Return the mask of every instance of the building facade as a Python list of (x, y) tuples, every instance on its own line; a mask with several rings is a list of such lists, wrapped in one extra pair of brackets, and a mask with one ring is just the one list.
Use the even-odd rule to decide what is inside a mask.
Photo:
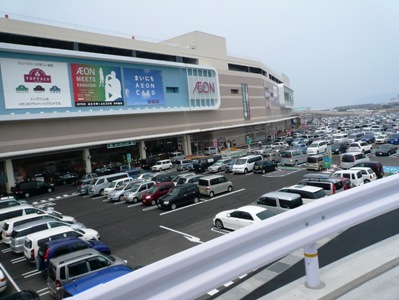
[(257, 61), (228, 56), (225, 38), (199, 32), (193, 32), (158, 43), (152, 43), (129, 38), (125, 38), (0, 18), (0, 63), (1, 67), (0, 100), (0, 184), (6, 183), (8, 188), (17, 181), (41, 173), (61, 173), (74, 170), (89, 172), (101, 163), (113, 161), (126, 161), (127, 157), (144, 158), (156, 153), (180, 150), (189, 156), (199, 153), (207, 146), (244, 145), (249, 137), (254, 143), (291, 128), (292, 110), (294, 105), (293, 94), (288, 77), (273, 70)]

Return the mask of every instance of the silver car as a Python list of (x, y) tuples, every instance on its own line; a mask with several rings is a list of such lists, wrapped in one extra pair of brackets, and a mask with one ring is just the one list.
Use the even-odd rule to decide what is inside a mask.
[(225, 171), (226, 167), (226, 166), (231, 160), (231, 158), (227, 159), (221, 159), (216, 162), (212, 165), (208, 167), (207, 171), (211, 173), (216, 172), (218, 172)]
[(137, 183), (133, 184), (131, 188), (127, 191), (124, 194), (124, 198), (125, 202), (130, 203), (137, 203), (140, 201), (141, 197), (144, 193), (147, 193), (150, 188), (156, 184), (154, 181), (147, 181), (145, 182)]
[(129, 191), (134, 184), (138, 182), (128, 182), (120, 185), (113, 190), (108, 193), (107, 197), (109, 201), (123, 201), (124, 199), (124, 194)]

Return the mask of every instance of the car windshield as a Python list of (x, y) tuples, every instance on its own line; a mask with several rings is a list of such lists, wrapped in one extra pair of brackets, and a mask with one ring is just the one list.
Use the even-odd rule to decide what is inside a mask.
[(156, 186), (152, 186), (148, 191), (148, 193), (152, 194), (156, 192), (155, 191), (159, 188)]
[(259, 219), (264, 220), (271, 217), (275, 215), (275, 214), (270, 211), (266, 210), (263, 211), (256, 214), (256, 215)]
[(123, 190), (126, 186), (128, 184), (123, 184), (119, 185), (116, 189), (117, 190)]
[(222, 161), (218, 161), (212, 165), (217, 166), (219, 166), (223, 164), (223, 162)]
[(112, 182), (110, 183), (109, 183), (108, 187), (111, 188), (115, 188), (117, 184), (117, 182)]
[(168, 193), (170, 195), (174, 196), (178, 195), (179, 191), (179, 189), (177, 189), (173, 188), (169, 190)]
[(314, 148), (318, 147), (318, 144), (317, 143), (313, 143), (309, 145), (308, 148)]
[(129, 191), (132, 192), (137, 192), (140, 187), (140, 185), (133, 185), (130, 189)]
[(352, 143), (351, 145), (350, 143), (350, 147), (358, 147), (360, 146), (356, 143)]
[(240, 165), (245, 164), (247, 160), (248, 159), (238, 159), (235, 164)]
[(290, 152), (283, 152), (282, 154), (281, 152), (281, 157), (284, 158), (292, 158), (292, 153)]

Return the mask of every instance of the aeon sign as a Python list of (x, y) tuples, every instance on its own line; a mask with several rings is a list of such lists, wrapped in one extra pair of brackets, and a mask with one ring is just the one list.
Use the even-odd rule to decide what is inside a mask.
[(209, 73), (208, 76), (196, 76), (188, 75), (188, 79), (189, 97), (192, 100), (198, 99), (219, 101), (219, 89), (218, 82), (216, 74), (211, 74), (215, 76), (209, 76)]
[(200, 93), (215, 93), (215, 83), (213, 82), (204, 82), (198, 81), (197, 83), (196, 81), (194, 88), (193, 93), (197, 92)]

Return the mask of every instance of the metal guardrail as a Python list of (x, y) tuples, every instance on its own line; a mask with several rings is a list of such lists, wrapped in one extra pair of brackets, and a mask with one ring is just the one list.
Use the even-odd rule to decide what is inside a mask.
[(341, 193), (324, 198), (266, 220), (199, 245), (149, 265), (117, 279), (84, 292), (72, 298), (74, 299), (95, 300), (124, 299), (192, 299), (198, 297), (215, 288), (246, 273), (279, 259), (301, 248), (307, 248), (323, 238), (390, 211), (399, 208), (399, 199), (397, 188), (399, 181), (399, 175), (393, 175)]

